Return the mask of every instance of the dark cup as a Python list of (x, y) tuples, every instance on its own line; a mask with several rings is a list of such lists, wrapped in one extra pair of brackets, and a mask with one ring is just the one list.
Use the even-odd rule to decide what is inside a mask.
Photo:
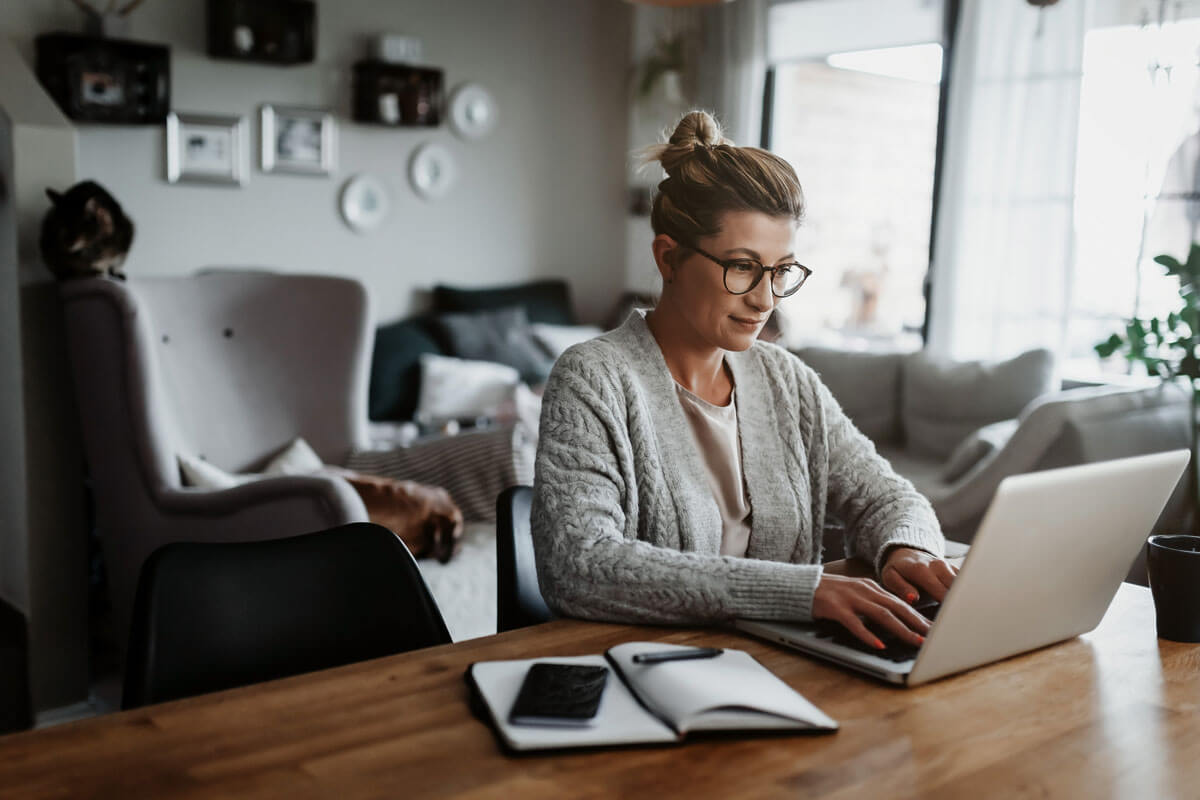
[(1180, 642), (1200, 642), (1200, 536), (1180, 535), (1157, 535), (1149, 538), (1147, 545), (1147, 566), (1149, 581), (1155, 604), (1158, 636), (1163, 639)]

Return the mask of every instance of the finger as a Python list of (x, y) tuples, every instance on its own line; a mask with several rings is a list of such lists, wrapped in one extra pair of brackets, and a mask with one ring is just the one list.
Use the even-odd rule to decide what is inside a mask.
[[(898, 617), (892, 611), (885, 607), (876, 605), (863, 610), (874, 621), (885, 628), (898, 638), (915, 646), (921, 645), (924, 641), (923, 635), (912, 628)], [(923, 632), (928, 632), (926, 627)]]
[(885, 645), (874, 633), (869, 630), (858, 616), (851, 613), (836, 617), (836, 620), (846, 628), (849, 632), (872, 648), (879, 650), (885, 649)]
[(931, 621), (914, 609), (902, 602), (893, 595), (881, 591), (875, 599), (870, 599), (861, 607), (857, 609), (858, 613), (870, 615), (873, 608), (881, 608), (886, 610), (910, 630), (922, 634), (927, 633), (931, 626)]
[(956, 573), (951, 566), (945, 560), (940, 559), (933, 561), (930, 565), (930, 569), (934, 574), (944, 585), (948, 589), (954, 580)]
[(919, 596), (919, 590), (906, 580), (895, 566), (890, 565), (883, 570), (882, 581), (883, 586), (899, 597), (903, 598), (910, 605), (916, 602)]
[(926, 564), (912, 566), (907, 572), (904, 577), (917, 585), (939, 603), (943, 601), (947, 592), (947, 585), (935, 574), (930, 566)]

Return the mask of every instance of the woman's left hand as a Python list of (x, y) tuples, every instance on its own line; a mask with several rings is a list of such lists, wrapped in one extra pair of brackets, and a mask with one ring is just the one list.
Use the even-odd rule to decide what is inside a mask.
[(916, 602), (922, 590), (939, 603), (943, 600), (959, 570), (946, 561), (921, 550), (902, 546), (893, 548), (887, 555), (881, 574), (881, 581), (884, 587), (911, 604)]

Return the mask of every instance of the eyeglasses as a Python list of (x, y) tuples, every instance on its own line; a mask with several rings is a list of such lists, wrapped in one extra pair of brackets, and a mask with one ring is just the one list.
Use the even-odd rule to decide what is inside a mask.
[(740, 295), (748, 293), (756, 287), (767, 272), (771, 273), (770, 287), (775, 297), (784, 298), (795, 294), (812, 274), (812, 270), (797, 262), (790, 262), (771, 267), (766, 266), (754, 259), (740, 259), (722, 260), (693, 245), (688, 245), (689, 248), (724, 268), (724, 286), (731, 294)]

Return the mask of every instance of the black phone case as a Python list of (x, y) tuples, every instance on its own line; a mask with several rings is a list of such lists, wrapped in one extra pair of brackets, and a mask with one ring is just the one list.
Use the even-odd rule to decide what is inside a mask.
[(558, 720), (583, 723), (594, 717), (598, 709), (607, 681), (609, 669), (603, 666), (560, 664), (537, 662), (530, 666), (509, 715), (509, 723), (518, 724), (523, 720)]

